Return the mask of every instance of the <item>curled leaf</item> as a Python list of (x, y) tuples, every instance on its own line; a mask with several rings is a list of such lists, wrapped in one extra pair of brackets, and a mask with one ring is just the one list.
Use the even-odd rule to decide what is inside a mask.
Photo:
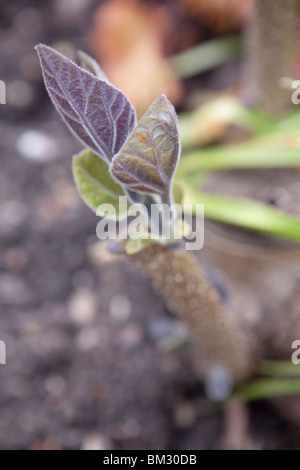
[[(90, 208), (96, 212), (97, 208), (102, 204), (110, 204), (115, 208), (117, 213), (119, 212), (119, 196), (124, 196), (124, 192), (121, 186), (114, 181), (109, 173), (108, 165), (90, 150), (86, 149), (81, 152), (73, 158), (73, 174), (77, 188), (83, 200)], [(119, 214), (120, 218), (123, 214)]]
[(136, 120), (135, 111), (125, 95), (114, 87), (83, 69), (50, 47), (39, 44), (36, 48), (39, 56), (47, 90), (56, 108), (69, 127), (82, 142), (103, 158), (108, 161), (119, 151), (127, 136), (133, 128)]
[(168, 193), (177, 164), (180, 152), (180, 145), (178, 131), (177, 117), (174, 108), (164, 94), (153, 102), (132, 132), (128, 137), (118, 154), (114, 156), (110, 169), (115, 179), (126, 187), (132, 190), (163, 195)]

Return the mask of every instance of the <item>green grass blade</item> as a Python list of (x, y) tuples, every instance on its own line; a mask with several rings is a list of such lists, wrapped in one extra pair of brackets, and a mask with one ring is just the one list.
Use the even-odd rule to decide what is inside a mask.
[[(230, 94), (224, 94), (216, 98), (212, 99), (192, 112), (180, 113), (179, 118), (180, 136), (183, 151), (199, 147), (218, 140), (224, 133), (226, 136), (226, 128), (233, 126), (243, 129), (256, 137), (270, 134), (274, 128), (274, 126), (277, 121), (264, 115), (257, 110), (246, 108), (238, 98)], [(284, 130), (278, 129), (277, 132), (284, 132)]]
[(261, 363), (259, 370), (260, 374), (265, 375), (281, 377), (300, 377), (300, 365), (295, 364), (290, 361), (280, 361), (278, 360), (274, 361), (266, 360)]
[(170, 60), (171, 65), (175, 71), (178, 77), (182, 79), (191, 77), (204, 72), (208, 71), (237, 56), (240, 48), (240, 40), (238, 36), (232, 36), (232, 37), (216, 39), (205, 42), (173, 56)]
[(300, 219), (274, 208), (259, 202), (248, 199), (242, 199), (225, 197), (198, 191), (190, 187), (185, 186), (183, 204), (188, 203), (193, 204), (193, 212), (195, 209), (195, 204), (204, 204), (205, 217), (222, 222), (232, 224), (244, 228), (274, 236), (288, 239), (293, 241), (300, 242)]
[(269, 398), (276, 396), (293, 395), (300, 395), (300, 380), (296, 379), (259, 379), (241, 386), (234, 391), (234, 396), (246, 401), (251, 401)]
[(264, 141), (251, 145), (239, 145), (221, 148), (205, 149), (190, 152), (182, 157), (177, 171), (179, 176), (191, 173), (198, 172), (205, 170), (217, 170), (261, 168), (269, 168), (300, 167), (300, 142), (297, 142), (299, 146), (289, 147), (285, 144), (280, 144), (280, 142), (273, 142), (271, 148)]

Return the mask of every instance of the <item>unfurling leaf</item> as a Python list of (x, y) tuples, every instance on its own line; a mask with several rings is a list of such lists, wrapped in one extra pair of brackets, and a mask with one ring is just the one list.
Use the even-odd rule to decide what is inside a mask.
[(180, 148), (177, 119), (174, 108), (164, 94), (154, 101), (125, 142), (118, 154), (114, 156), (110, 169), (113, 176), (126, 187), (130, 189), (147, 193), (153, 193), (164, 195), (168, 193), (177, 164), (179, 158)]
[(69, 127), (82, 142), (105, 160), (110, 161), (123, 145), (127, 136), (132, 130), (136, 121), (135, 111), (125, 95), (111, 85), (91, 74), (48, 46), (39, 45), (36, 46), (40, 59), (47, 90), (56, 108)]
[(108, 79), (99, 64), (90, 56), (86, 53), (80, 50), (77, 50), (77, 54), (79, 62), (79, 64), (81, 67), (89, 72), (94, 75), (101, 80), (106, 82), (106, 83), (110, 84), (109, 80)]
[(79, 192), (82, 198), (89, 207), (95, 211), (96, 211), (99, 205), (109, 203), (115, 208), (117, 213), (119, 208), (119, 196), (124, 196), (124, 192), (121, 186), (114, 181), (110, 175), (107, 163), (98, 158), (91, 150), (86, 149), (74, 157), (73, 162), (73, 172), (75, 181)]

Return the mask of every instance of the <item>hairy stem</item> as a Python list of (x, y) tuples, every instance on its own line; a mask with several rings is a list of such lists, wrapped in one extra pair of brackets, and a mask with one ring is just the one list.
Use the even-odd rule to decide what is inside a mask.
[(171, 310), (181, 318), (189, 327), (194, 340), (194, 349), (195, 365), (202, 378), (207, 379), (215, 368), (224, 368), (231, 380), (238, 381), (247, 377), (252, 370), (252, 361), (247, 347), (243, 338), (231, 323), (226, 311), (222, 306), (218, 294), (207, 280), (194, 256), (182, 248), (178, 249), (169, 249), (158, 244), (153, 244), (139, 252), (129, 256), (130, 261), (134, 263), (150, 280), (155, 288), (162, 296)]
[(247, 86), (247, 93), (251, 101), (262, 110), (270, 114), (279, 115), (283, 113), (291, 102), (291, 94), (290, 90), (285, 89), (280, 79), (289, 75), (291, 71), (291, 65), (296, 43), (296, 27), (298, 0), (254, 0), (252, 16), (249, 26), (246, 31), (245, 46), (245, 78)]

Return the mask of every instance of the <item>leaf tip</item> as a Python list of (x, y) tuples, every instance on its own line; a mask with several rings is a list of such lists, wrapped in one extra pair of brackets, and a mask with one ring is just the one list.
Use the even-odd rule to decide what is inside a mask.
[(46, 45), (42, 43), (40, 43), (36, 45), (35, 44), (34, 48), (37, 52), (40, 57), (44, 51), (47, 50), (52, 50), (51, 47)]

